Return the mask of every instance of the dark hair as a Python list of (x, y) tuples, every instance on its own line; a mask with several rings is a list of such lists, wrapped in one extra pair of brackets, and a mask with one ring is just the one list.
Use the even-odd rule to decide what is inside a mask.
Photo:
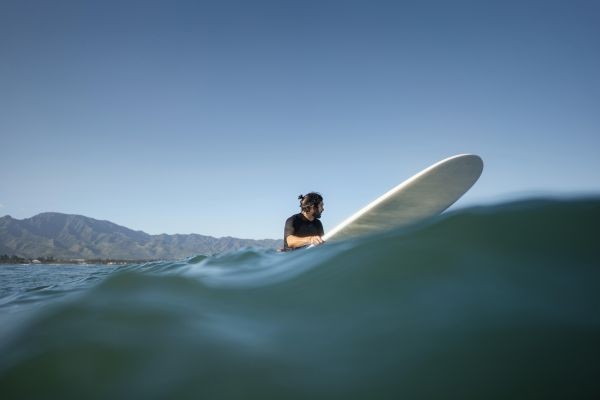
[(311, 192), (305, 195), (300, 194), (297, 199), (300, 200), (300, 206), (302, 211), (309, 211), (313, 206), (317, 206), (324, 200), (321, 194), (317, 192)]

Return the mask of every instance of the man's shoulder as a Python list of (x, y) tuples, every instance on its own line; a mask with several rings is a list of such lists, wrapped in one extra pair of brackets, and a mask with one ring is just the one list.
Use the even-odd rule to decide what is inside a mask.
[(286, 222), (289, 222), (298, 220), (301, 216), (301, 214), (295, 214), (293, 215), (288, 218), (287, 218)]
[(321, 219), (314, 219), (315, 223), (319, 230), (324, 231), (323, 225), (321, 221), (319, 220)]

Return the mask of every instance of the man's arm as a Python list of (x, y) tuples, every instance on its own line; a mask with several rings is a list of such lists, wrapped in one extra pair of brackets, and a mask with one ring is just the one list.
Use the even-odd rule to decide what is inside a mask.
[(287, 243), (290, 248), (296, 248), (311, 245), (318, 245), (324, 242), (320, 236), (314, 236), (300, 237), (292, 235), (289, 235), (285, 238), (287, 239)]

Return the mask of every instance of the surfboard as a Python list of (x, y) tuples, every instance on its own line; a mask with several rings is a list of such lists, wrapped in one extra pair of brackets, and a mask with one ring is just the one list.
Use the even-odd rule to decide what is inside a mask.
[(396, 186), (371, 202), (342, 222), (323, 236), (324, 241), (341, 240), (376, 233), (417, 223), (441, 213), (453, 204), (474, 185), (479, 178), (483, 170), (483, 161), (479, 156), (472, 154), (461, 154), (444, 159), (429, 167)]

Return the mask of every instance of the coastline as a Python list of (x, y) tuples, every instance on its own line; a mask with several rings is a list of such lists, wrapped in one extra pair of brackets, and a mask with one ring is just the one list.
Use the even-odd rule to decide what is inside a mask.
[(4, 264), (5, 265), (58, 265), (120, 265), (139, 264), (160, 260), (148, 259), (113, 259), (115, 258), (103, 259), (96, 258), (94, 259), (66, 259), (50, 257), (25, 258), (16, 256), (0, 255), (0, 265)]

